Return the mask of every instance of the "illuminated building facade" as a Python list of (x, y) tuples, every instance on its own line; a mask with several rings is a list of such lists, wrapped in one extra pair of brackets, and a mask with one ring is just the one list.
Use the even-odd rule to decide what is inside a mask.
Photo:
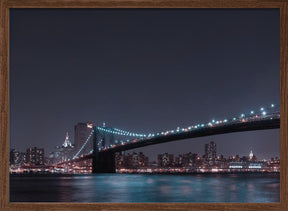
[(66, 136), (64, 143), (61, 145), (66, 148), (69, 147), (73, 147), (69, 139), (69, 136), (67, 131)]
[(31, 147), (33, 148), (28, 148), (26, 151), (26, 164), (31, 165), (44, 165), (44, 150), (43, 148)]
[(124, 168), (122, 167), (129, 168), (146, 167), (148, 166), (149, 162), (149, 158), (146, 156), (145, 156), (143, 152), (135, 153), (137, 152), (129, 153), (126, 156), (124, 152), (121, 153), (117, 153), (115, 157), (115, 160), (116, 168)]
[(213, 165), (216, 159), (216, 153), (217, 155), (216, 148), (216, 142), (215, 144), (212, 140), (209, 144), (205, 144), (205, 158), (209, 165)]
[(10, 152), (9, 162), (11, 166), (12, 165), (21, 166), (25, 161), (25, 157), (26, 157), (25, 153), (17, 151), (18, 150), (12, 149)]
[(175, 157), (175, 165), (180, 167), (184, 167), (193, 166), (196, 164), (197, 160), (197, 158), (198, 154), (189, 152), (190, 153), (180, 154), (179, 156)]
[(80, 149), (80, 148), (84, 143), (92, 131), (93, 129), (93, 125), (94, 124), (86, 122), (88, 123), (79, 123), (76, 125), (75, 126), (75, 135), (74, 140), (75, 148), (76, 150)]
[(158, 167), (165, 167), (174, 165), (174, 155), (172, 154), (165, 153), (163, 154), (159, 154), (158, 157)]

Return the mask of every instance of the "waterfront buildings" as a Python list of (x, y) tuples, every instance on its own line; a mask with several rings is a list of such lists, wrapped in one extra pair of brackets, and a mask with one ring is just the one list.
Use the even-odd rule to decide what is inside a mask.
[[(196, 153), (189, 152), (176, 155), (167, 153), (158, 154), (157, 158), (157, 162), (149, 162), (149, 158), (142, 152), (126, 152), (116, 153), (115, 158), (115, 162), (116, 172), (121, 173), (215, 173), (220, 172), (224, 173), (243, 172), (280, 172), (280, 159), (276, 157), (269, 160), (258, 160), (252, 151), (247, 151), (247, 156), (231, 155), (226, 158), (222, 155), (216, 155), (216, 145), (213, 141), (209, 143), (204, 145), (205, 154), (202, 156)], [(44, 149), (33, 147), (27, 149), (25, 154), (14, 149), (10, 150), (10, 173), (27, 173), (32, 172), (49, 173), (71, 173), (75, 174), (80, 173), (92, 173), (92, 159), (82, 159), (81, 156), (78, 160), (72, 161), (68, 161), (75, 152), (72, 144), (67, 133), (63, 143), (56, 152), (50, 153), (48, 159), (44, 159)]]
[(148, 167), (149, 159), (147, 156), (145, 156), (143, 152), (135, 153), (137, 152), (129, 153), (125, 154), (125, 152), (121, 153), (117, 153), (115, 157), (115, 160), (116, 168), (133, 168), (144, 167)]

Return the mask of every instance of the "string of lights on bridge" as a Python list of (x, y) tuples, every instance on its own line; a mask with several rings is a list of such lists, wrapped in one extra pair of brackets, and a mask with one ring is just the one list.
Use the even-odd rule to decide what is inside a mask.
[[(147, 137), (152, 137), (162, 135), (166, 135), (170, 133), (181, 132), (186, 132), (193, 129), (196, 129), (207, 126), (213, 126), (214, 124), (219, 125), (217, 124), (227, 123), (230, 121), (227, 119), (222, 120), (218, 120), (212, 119), (211, 121), (206, 124), (198, 124), (190, 126), (186, 128), (182, 128), (178, 127), (177, 128), (176, 130), (168, 130), (164, 132), (150, 133), (148, 135), (144, 134), (140, 134), (133, 132), (126, 131), (119, 129), (116, 128), (108, 129), (101, 127), (97, 127), (97, 129), (101, 130), (107, 133), (134, 137), (140, 138)], [(261, 107), (260, 110), (260, 116), (259, 114), (257, 115), (255, 111), (253, 110), (252, 109), (248, 115), (243, 113), (238, 117), (235, 117), (230, 120), (235, 121), (241, 119), (243, 122), (245, 119), (245, 117), (249, 117), (254, 116), (258, 118), (264, 117), (269, 114), (267, 110), (267, 108)], [(276, 107), (276, 105), (272, 103), (268, 109), (272, 109)]]
[(144, 134), (140, 134), (132, 132), (125, 131), (120, 129), (114, 128), (109, 129), (111, 128), (99, 127), (97, 127), (98, 130), (103, 131), (107, 133), (109, 133), (119, 135), (125, 136), (136, 137), (143, 138), (141, 137), (146, 137), (146, 135)]
[[(88, 143), (94, 132), (94, 130), (92, 130), (88, 137), (77, 153), (73, 156), (73, 159), (77, 158), (80, 153), (85, 147), (87, 143)], [(92, 149), (91, 154), (93, 151)]]
[[(239, 121), (243, 122), (247, 121), (247, 118), (257, 119), (262, 118), (268, 118), (273, 119), (273, 117), (268, 115), (272, 115), (276, 113), (280, 115), (280, 111), (276, 110), (275, 111), (276, 106), (275, 104), (271, 104), (268, 108), (261, 107), (258, 112), (251, 110), (248, 114), (242, 113), (239, 117), (235, 117), (231, 119), (227, 119), (219, 120), (213, 119), (209, 122), (205, 124), (197, 124), (184, 128), (177, 127), (175, 130), (169, 130), (161, 132), (145, 134), (135, 133), (136, 132), (131, 132), (116, 128), (100, 127), (96, 127), (96, 130), (100, 131), (107, 134), (131, 137), (135, 138), (131, 140), (127, 139), (126, 141), (127, 143), (132, 141), (143, 140), (149, 139), (156, 136), (159, 136), (171, 134), (185, 132), (189, 132), (189, 131), (211, 126), (222, 124), (228, 124), (232, 122)], [(97, 131), (92, 130), (92, 131), (80, 149), (75, 155), (73, 158), (74, 159), (78, 157), (80, 153), (85, 147), (89, 141), (92, 136), (92, 134)], [(104, 148), (106, 149), (117, 146), (116, 143), (119, 143), (124, 144), (124, 140), (115, 140), (115, 144), (111, 144), (110, 146)], [(99, 150), (103, 150), (100, 146), (100, 141), (98, 144)], [(92, 150), (88, 153), (93, 153), (93, 148)]]

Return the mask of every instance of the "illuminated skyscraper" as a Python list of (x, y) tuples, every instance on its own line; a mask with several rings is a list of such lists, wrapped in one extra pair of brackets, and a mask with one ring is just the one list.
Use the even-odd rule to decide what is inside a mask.
[(165, 167), (172, 166), (174, 162), (174, 155), (172, 154), (165, 153), (163, 154), (158, 154), (158, 167)]
[(80, 148), (84, 143), (93, 129), (93, 125), (94, 124), (86, 122), (88, 123), (79, 123), (76, 125), (75, 126), (75, 135), (74, 139), (75, 149), (80, 149)]
[(33, 148), (28, 148), (26, 151), (26, 163), (30, 165), (44, 165), (44, 150), (42, 147), (41, 149), (36, 147), (31, 147)]
[(24, 161), (25, 163), (25, 155), (26, 157), (25, 153), (17, 151), (18, 150), (12, 149), (11, 148), (9, 161), (11, 165), (21, 165)]
[(253, 153), (251, 149), (249, 156), (249, 159), (252, 160), (253, 158)]
[(257, 159), (255, 155), (253, 153), (251, 149), (248, 159), (250, 161), (257, 161)]
[(205, 144), (205, 157), (207, 162), (208, 160), (209, 164), (213, 164), (214, 160), (215, 162), (216, 156), (216, 142), (215, 144), (212, 140), (209, 144)]
[(69, 136), (67, 131), (65, 140), (62, 146), (66, 148), (67, 147), (72, 147), (72, 145), (69, 139)]

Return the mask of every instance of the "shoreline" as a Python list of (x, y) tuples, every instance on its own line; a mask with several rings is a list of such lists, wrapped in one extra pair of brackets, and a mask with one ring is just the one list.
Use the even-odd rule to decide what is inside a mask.
[(171, 173), (165, 172), (159, 173), (155, 172), (151, 173), (140, 173), (135, 172), (131, 173), (102, 173), (92, 174), (94, 173), (86, 174), (71, 174), (51, 173), (9, 173), (9, 177), (57, 177), (66, 177), (83, 176), (107, 174), (127, 175), (131, 174), (148, 175), (254, 175), (280, 175), (280, 172), (214, 172), (216, 173), (208, 172), (201, 173), (199, 172), (193, 172), (185, 173), (187, 172), (175, 173)]

